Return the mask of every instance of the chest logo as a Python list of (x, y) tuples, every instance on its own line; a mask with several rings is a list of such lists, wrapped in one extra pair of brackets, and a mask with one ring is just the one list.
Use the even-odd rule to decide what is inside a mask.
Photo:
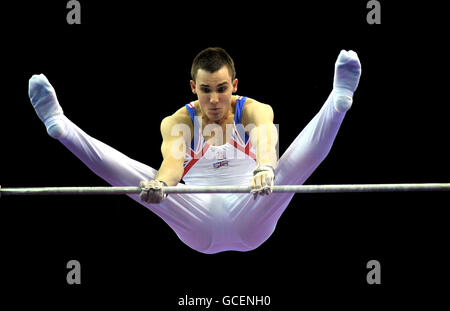
[(223, 167), (228, 167), (229, 163), (228, 160), (224, 159), (225, 160), (221, 160), (213, 163), (213, 168), (217, 169)]
[(226, 153), (223, 151), (225, 150), (217, 149), (215, 150), (214, 150), (216, 162), (213, 163), (213, 168), (218, 169), (224, 167), (228, 167), (229, 163), (228, 159), (227, 161)]

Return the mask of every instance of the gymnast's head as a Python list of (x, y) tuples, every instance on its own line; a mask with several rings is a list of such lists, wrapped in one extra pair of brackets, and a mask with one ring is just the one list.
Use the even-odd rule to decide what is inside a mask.
[(227, 118), (232, 102), (232, 94), (237, 91), (238, 80), (236, 78), (236, 73), (233, 60), (229, 54), (223, 49), (218, 47), (204, 49), (194, 58), (191, 69), (191, 77), (190, 84), (192, 92), (197, 95), (203, 116), (207, 117), (210, 121), (219, 122)]

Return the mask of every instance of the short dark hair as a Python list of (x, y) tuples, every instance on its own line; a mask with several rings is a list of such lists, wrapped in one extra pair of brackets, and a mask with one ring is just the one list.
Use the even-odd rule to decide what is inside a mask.
[(222, 48), (218, 47), (210, 47), (203, 50), (197, 54), (193, 61), (191, 69), (191, 78), (195, 81), (198, 70), (201, 69), (205, 70), (211, 73), (215, 72), (222, 68), (224, 65), (227, 66), (233, 80), (235, 79), (236, 73), (233, 60), (229, 54)]

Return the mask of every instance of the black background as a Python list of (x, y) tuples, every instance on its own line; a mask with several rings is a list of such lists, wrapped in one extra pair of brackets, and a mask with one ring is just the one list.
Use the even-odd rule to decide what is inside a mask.
[[(367, 25), (367, 1), (318, 1), (313, 4), (286, 2), (203, 2), (144, 4), (137, 1), (81, 1), (81, 25), (67, 25), (65, 1), (2, 4), (1, 35), (2, 39), (1, 148), (0, 184), (4, 187), (65, 186), (97, 186), (106, 185), (58, 142), (47, 135), (44, 126), (36, 116), (27, 96), (28, 80), (34, 73), (44, 73), (53, 85), (66, 115), (89, 134), (131, 157), (157, 169), (161, 163), (159, 121), (194, 98), (188, 85), (192, 58), (207, 46), (222, 46), (234, 57), (239, 81), (238, 93), (272, 105), (280, 132), (280, 154), (284, 151), (319, 109), (332, 89), (334, 62), (341, 49), (357, 51), (362, 64), (362, 75), (352, 108), (348, 113), (329, 156), (308, 180), (308, 184), (448, 182), (449, 171), (447, 78), (448, 63), (443, 11), (438, 7), (381, 1), (381, 25)], [(447, 193), (369, 193), (329, 195), (296, 195), (281, 218), (273, 235), (258, 249), (247, 253), (227, 252), (211, 255), (201, 254), (184, 245), (161, 219), (127, 197), (81, 196), (47, 197), (1, 197), (1, 281), (8, 289), (1, 292), (16, 304), (97, 305), (138, 302), (148, 309), (176, 310), (179, 296), (219, 298), (225, 295), (270, 295), (272, 303), (270, 308), (245, 308), (249, 310), (285, 310), (309, 304), (365, 308), (437, 302), (448, 288), (448, 220), (445, 216), (449, 197)], [(80, 260), (82, 285), (66, 284), (66, 263), (72, 259)], [(382, 285), (366, 284), (367, 261), (377, 259), (381, 265)]]

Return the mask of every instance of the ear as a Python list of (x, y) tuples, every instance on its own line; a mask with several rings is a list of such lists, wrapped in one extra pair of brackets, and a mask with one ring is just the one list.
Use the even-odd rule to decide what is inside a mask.
[(195, 94), (196, 94), (196, 86), (195, 81), (191, 80), (190, 79), (190, 84), (192, 92)]
[(239, 79), (234, 79), (233, 84), (232, 82), (233, 89), (233, 93), (236, 93), (237, 92), (238, 80)]

